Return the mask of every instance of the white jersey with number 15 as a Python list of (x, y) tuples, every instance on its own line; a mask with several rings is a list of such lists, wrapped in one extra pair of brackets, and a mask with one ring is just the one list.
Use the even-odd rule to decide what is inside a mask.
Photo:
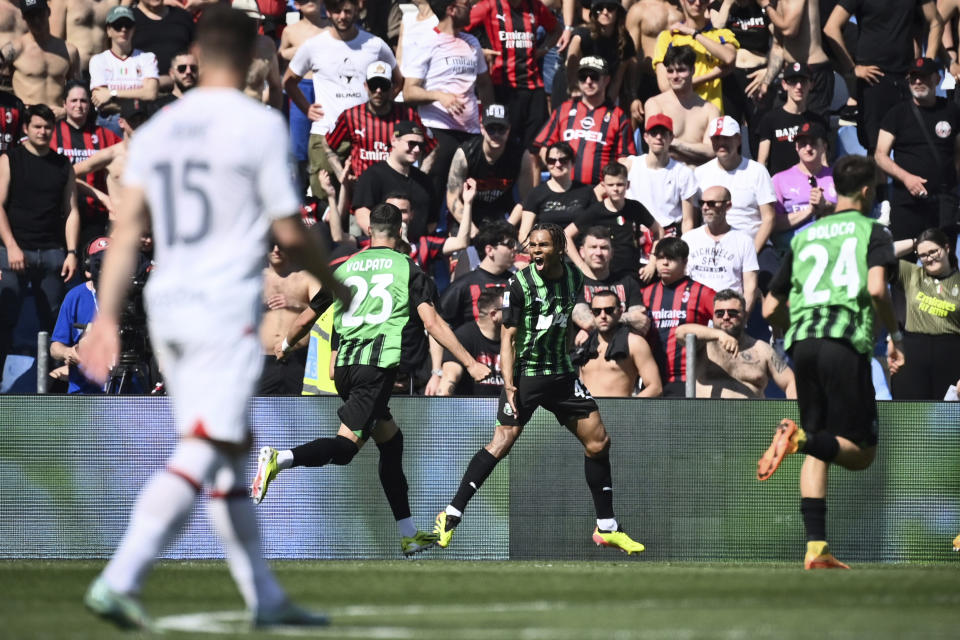
[(155, 267), (144, 294), (151, 317), (190, 318), (190, 322), (213, 326), (225, 321), (255, 325), (258, 318), (262, 267), (270, 221), (297, 213), (300, 204), (293, 182), (286, 128), (281, 116), (234, 89), (196, 88), (138, 129), (130, 146), (124, 176), (125, 183), (145, 190), (152, 222)]

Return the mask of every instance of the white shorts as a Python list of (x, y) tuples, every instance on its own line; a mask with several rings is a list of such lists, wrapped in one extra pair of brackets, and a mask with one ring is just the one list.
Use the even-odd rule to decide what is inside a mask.
[(247, 441), (249, 431), (247, 418), (248, 402), (255, 390), (261, 374), (263, 358), (262, 350), (255, 331), (230, 331), (227, 327), (215, 336), (199, 331), (193, 335), (184, 335), (184, 326), (171, 327), (171, 323), (150, 323), (153, 346), (171, 401), (175, 424), (179, 435), (241, 444)]

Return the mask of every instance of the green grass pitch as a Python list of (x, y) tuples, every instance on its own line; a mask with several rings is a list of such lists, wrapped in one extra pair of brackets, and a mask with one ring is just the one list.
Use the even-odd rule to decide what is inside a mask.
[[(610, 562), (456, 562), (437, 559), (438, 550), (414, 561), (321, 561), (272, 563), (280, 580), (298, 602), (329, 613), (334, 624), (322, 630), (283, 629), (252, 634), (244, 621), (241, 602), (223, 562), (163, 562), (151, 574), (143, 594), (144, 604), (171, 638), (286, 637), (442, 640), (558, 640), (820, 638), (960, 638), (960, 564), (919, 565), (858, 565), (851, 571), (804, 572), (797, 564), (749, 563), (653, 563), (612, 553)], [(15, 639), (43, 638), (90, 639), (131, 638), (140, 635), (121, 631), (87, 613), (81, 605), (82, 593), (104, 563), (80, 561), (0, 561), (0, 637)]]

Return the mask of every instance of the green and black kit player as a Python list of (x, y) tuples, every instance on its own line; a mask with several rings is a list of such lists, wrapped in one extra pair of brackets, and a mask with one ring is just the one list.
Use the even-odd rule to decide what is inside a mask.
[(510, 281), (503, 299), (503, 324), (501, 332), (501, 365), (505, 387), (500, 397), (493, 439), (477, 452), (469, 464), (456, 494), (448, 507), (437, 516), (434, 532), (441, 547), (447, 546), (467, 504), (500, 460), (507, 455), (537, 407), (542, 407), (553, 413), (559, 421), (582, 442), (585, 453), (585, 476), (595, 504), (597, 524), (593, 537), (595, 543), (633, 553), (643, 551), (645, 546), (636, 542), (620, 529), (614, 515), (609, 454), (610, 441), (594, 400), (580, 381), (568, 355), (570, 316), (583, 283), (583, 276), (576, 268), (564, 263), (565, 238), (562, 228), (552, 224), (535, 224), (529, 235), (528, 248), (532, 264), (518, 271)]
[(328, 464), (347, 465), (368, 439), (373, 438), (380, 452), (379, 477), (399, 529), (403, 554), (410, 555), (432, 546), (438, 538), (432, 532), (418, 531), (412, 519), (408, 499), (408, 486), (402, 467), (403, 435), (394, 421), (388, 406), (400, 360), (403, 329), (415, 313), (427, 331), (460, 361), (475, 380), (483, 380), (490, 370), (470, 356), (435, 310), (437, 295), (435, 285), (408, 256), (395, 250), (400, 237), (401, 211), (391, 204), (380, 204), (371, 211), (370, 247), (353, 255), (338, 266), (334, 275), (353, 292), (350, 305), (334, 302), (334, 330), (339, 339), (334, 374), (336, 388), (344, 403), (338, 412), (341, 422), (337, 436), (320, 438), (285, 451), (262, 447), (252, 490), (253, 500), (258, 503), (264, 498), (268, 485), (283, 470), (300, 466), (316, 467)]
[(887, 288), (888, 274), (897, 268), (891, 237), (881, 225), (863, 214), (872, 210), (878, 174), (874, 160), (860, 156), (847, 156), (838, 161), (832, 173), (838, 196), (835, 212), (817, 220), (794, 236), (789, 250), (764, 302), (764, 314), (772, 323), (786, 328), (785, 344), (794, 361), (801, 428), (785, 418), (777, 428), (772, 444), (758, 462), (757, 479), (768, 480), (787, 454), (806, 453), (800, 476), (801, 510), (808, 540), (804, 564), (806, 569), (849, 568), (832, 555), (826, 541), (826, 494), (829, 465), (838, 465), (850, 470), (867, 469), (875, 458), (878, 439), (877, 411), (870, 363), (874, 346), (874, 312), (889, 332), (888, 359), (894, 367), (903, 363), (902, 341)]

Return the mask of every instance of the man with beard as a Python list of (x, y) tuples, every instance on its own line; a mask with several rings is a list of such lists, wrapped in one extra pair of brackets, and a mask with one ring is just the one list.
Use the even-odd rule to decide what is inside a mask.
[[(957, 152), (960, 147), (960, 108), (953, 102), (936, 96), (935, 90), (940, 78), (940, 63), (932, 59), (919, 58), (907, 73), (911, 99), (898, 104), (888, 111), (881, 124), (874, 158), (881, 169), (894, 180), (890, 192), (891, 214), (890, 229), (895, 240), (914, 238), (927, 228), (941, 228), (949, 232), (956, 222)], [(941, 212), (955, 217), (941, 220)], [(942, 199), (949, 201), (943, 207)]]
[(716, 294), (714, 299), (713, 328), (697, 324), (684, 324), (677, 329), (677, 341), (683, 341), (688, 333), (697, 336), (696, 379), (696, 398), (763, 398), (768, 382), (771, 378), (789, 399), (796, 399), (796, 384), (794, 374), (783, 358), (766, 342), (756, 340), (745, 333), (747, 315), (745, 301), (742, 295), (731, 289), (724, 289)]
[(183, 97), (185, 93), (196, 86), (199, 73), (199, 67), (196, 57), (188, 51), (184, 51), (175, 55), (172, 60), (169, 71), (169, 76), (173, 83), (172, 91), (168, 94), (161, 95), (153, 104), (154, 109), (160, 109)]
[[(573, 356), (573, 361), (580, 369), (581, 378), (588, 390), (592, 389), (596, 395), (606, 397), (658, 397), (662, 390), (658, 367), (648, 344), (644, 338), (630, 330), (629, 326), (621, 323), (622, 308), (615, 292), (611, 290), (604, 290), (595, 294), (590, 304), (591, 312), (595, 319), (596, 327)], [(634, 393), (640, 379), (643, 387), (639, 393)]]
[[(336, 176), (327, 159), (328, 149), (325, 136), (334, 128), (337, 118), (344, 110), (367, 101), (368, 97), (364, 82), (367, 68), (379, 59), (390, 67), (394, 87), (399, 87), (402, 80), (393, 52), (383, 40), (359, 28), (356, 24), (358, 7), (357, 0), (324, 0), (331, 26), (302, 44), (295, 53), (283, 78), (283, 86), (294, 105), (312, 121), (308, 154), (310, 162), (309, 175), (311, 190), (314, 194), (324, 193), (317, 179), (318, 170), (323, 169)], [(298, 85), (304, 76), (312, 71), (315, 100), (312, 104)], [(395, 90), (389, 98), (395, 97)]]
[[(335, 126), (326, 136), (328, 161), (334, 168), (336, 178), (342, 182), (345, 171), (336, 151), (346, 143), (350, 145), (349, 173), (358, 179), (371, 165), (388, 159), (395, 125), (402, 121), (411, 121), (424, 130), (423, 124), (416, 110), (408, 105), (391, 100), (394, 93), (391, 69), (387, 63), (378, 60), (367, 67), (364, 85), (369, 97), (366, 103), (359, 104), (343, 111), (337, 118)], [(425, 145), (421, 151), (421, 158), (426, 157), (436, 144), (432, 136), (424, 139)]]

